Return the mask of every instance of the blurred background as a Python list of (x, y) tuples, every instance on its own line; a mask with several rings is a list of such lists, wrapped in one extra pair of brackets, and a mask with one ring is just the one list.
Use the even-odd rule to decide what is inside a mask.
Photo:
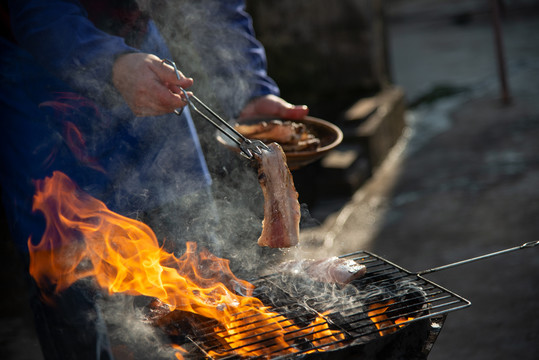
[[(515, 246), (539, 239), (539, 47), (539, 4), (534, 0), (298, 0), (248, 1), (248, 10), (253, 17), (257, 36), (266, 48), (270, 75), (276, 79), (286, 100), (311, 107), (311, 115), (331, 122), (343, 129), (344, 142), (324, 158), (292, 173), (302, 202), (307, 205), (313, 219), (302, 229), (302, 245), (296, 250), (304, 256), (319, 257), (368, 249), (413, 272)], [(450, 314), (428, 359), (536, 359), (539, 348), (539, 248), (524, 250), (433, 274), (426, 277), (472, 301), (472, 307)], [(0, 358), (21, 360), (41, 358), (20, 274), (19, 262), (2, 223), (2, 284), (6, 290), (0, 301)]]

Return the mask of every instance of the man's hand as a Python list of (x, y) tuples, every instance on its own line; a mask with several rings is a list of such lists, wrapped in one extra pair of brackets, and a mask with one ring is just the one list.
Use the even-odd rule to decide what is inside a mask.
[(173, 112), (176, 109), (186, 105), (183, 93), (179, 90), (178, 85), (185, 89), (189, 87), (193, 84), (193, 79), (184, 77), (180, 72), (181, 80), (177, 79), (174, 69), (170, 66), (162, 63), (161, 59), (154, 55), (143, 53), (129, 53), (118, 57), (113, 66), (112, 79), (114, 85), (121, 94), (135, 115), (140, 116), (149, 116), (160, 115)]
[(293, 105), (281, 98), (274, 95), (267, 95), (253, 99), (247, 104), (240, 114), (239, 119), (261, 116), (268, 116), (291, 120), (297, 119), (301, 119), (308, 115), (309, 110), (307, 106), (303, 105)]

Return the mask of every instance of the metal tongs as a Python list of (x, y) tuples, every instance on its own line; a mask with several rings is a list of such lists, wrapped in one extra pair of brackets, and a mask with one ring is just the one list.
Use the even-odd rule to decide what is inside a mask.
[[(178, 87), (183, 94), (188, 105), (197, 113), (204, 118), (225, 135), (237, 144), (241, 151), (240, 154), (249, 159), (253, 158), (254, 154), (261, 155), (263, 150), (270, 151), (269, 147), (260, 140), (251, 140), (245, 137), (226, 121), (223, 119), (210, 108), (194, 95), (189, 95), (186, 90), (181, 87)], [(180, 74), (176, 66), (175, 62), (164, 58), (161, 63), (167, 64), (173, 67), (176, 74), (177, 79), (181, 80)], [(193, 100), (195, 101), (206, 110), (207, 114), (198, 109), (194, 104)], [(179, 110), (173, 111), (179, 116), (182, 114), (184, 107)], [(211, 119), (209, 115), (213, 116), (218, 121)], [(226, 126), (226, 129), (221, 126), (218, 122)], [(232, 135), (229, 131), (233, 133)]]

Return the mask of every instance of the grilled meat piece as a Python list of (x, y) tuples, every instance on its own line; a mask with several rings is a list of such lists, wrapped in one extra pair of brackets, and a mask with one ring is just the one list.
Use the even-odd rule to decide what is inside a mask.
[(320, 147), (320, 139), (311, 133), (304, 124), (291, 121), (271, 120), (253, 124), (236, 124), (235, 129), (247, 138), (260, 140), (267, 144), (272, 142), (276, 142), (280, 144), (285, 152), (312, 151)]
[(300, 140), (296, 143), (290, 144), (282, 144), (283, 151), (287, 152), (288, 153), (292, 152), (307, 151), (313, 151), (319, 148), (320, 146), (320, 139), (312, 136), (304, 140)]
[(238, 131), (248, 138), (261, 140), (266, 142), (289, 143), (297, 142), (301, 139), (303, 134), (307, 132), (305, 125), (290, 121), (273, 120), (269, 121), (263, 121), (259, 123), (250, 125), (244, 124), (237, 124), (235, 127)]
[(273, 248), (282, 248), (294, 246), (298, 243), (299, 239), (300, 205), (298, 201), (298, 195), (294, 185), (292, 176), (286, 162), (286, 158), (280, 145), (276, 143), (272, 143), (268, 145), (271, 151), (264, 151), (261, 156), (255, 156), (258, 162), (258, 179), (263, 191), (264, 199), (264, 215), (262, 232), (258, 240), (259, 246), (267, 246)]
[(353, 260), (349, 259), (343, 259), (336, 257), (330, 257), (322, 259), (307, 259), (287, 261), (279, 265), (279, 269), (283, 272), (298, 276), (307, 276), (313, 280), (321, 282), (345, 285), (365, 275), (366, 271), (365, 265), (359, 264)]

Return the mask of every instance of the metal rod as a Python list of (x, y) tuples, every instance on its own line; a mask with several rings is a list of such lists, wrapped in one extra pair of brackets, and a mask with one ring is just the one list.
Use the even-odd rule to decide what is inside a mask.
[(509, 90), (506, 73), (506, 67), (503, 46), (503, 41), (501, 28), (500, 13), (500, 7), (499, 0), (491, 0), (493, 28), (494, 32), (495, 40), (496, 53), (498, 66), (498, 71), (500, 82), (502, 94), (502, 102), (506, 105), (510, 104), (510, 99)]
[(234, 137), (226, 131), (219, 125), (205, 114), (195, 107), (193, 103), (190, 102), (189, 104), (193, 110), (203, 117), (209, 122), (223, 134), (225, 135), (233, 141), (238, 145), (240, 146), (242, 144), (238, 139)]
[(456, 262), (442, 266), (437, 267), (426, 270), (421, 271), (416, 273), (418, 275), (422, 275), (431, 273), (465, 264), (479, 260), (492, 257), (514, 251), (522, 249), (529, 248), (533, 247), (539, 244), (539, 241), (532, 241), (523, 244), (520, 246), (515, 247), (495, 252), (476, 257)]
[(226, 121), (223, 119), (209, 107), (194, 95), (190, 97), (195, 100), (202, 106), (212, 115), (216, 118), (237, 136), (241, 138), (244, 142), (249, 140), (245, 137)]
[[(254, 157), (253, 153), (260, 155), (262, 155), (262, 150), (270, 151), (269, 147), (260, 140), (251, 140), (247, 138), (238, 131), (209, 107), (193, 94), (189, 95), (186, 90), (179, 86), (178, 87), (181, 92), (182, 92), (184, 99), (191, 108), (209, 122), (222, 133), (238, 145), (242, 155), (250, 159)], [(182, 77), (174, 61), (167, 59), (163, 59), (161, 63), (172, 66), (178, 80), (181, 80)], [(205, 110), (207, 114), (204, 113), (195, 106), (193, 100)], [(174, 113), (179, 116), (183, 113), (183, 107), (179, 110), (175, 110)], [(217, 121), (211, 119), (208, 115), (213, 116)], [(220, 126), (225, 125), (228, 130)], [(219, 121), (222, 125), (218, 124)]]

